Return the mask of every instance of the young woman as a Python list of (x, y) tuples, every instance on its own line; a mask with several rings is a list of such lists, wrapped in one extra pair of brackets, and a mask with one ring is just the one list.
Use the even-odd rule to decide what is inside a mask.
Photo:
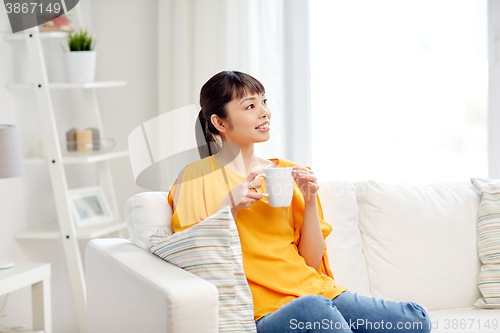
[[(311, 168), (278, 158), (265, 159), (254, 155), (254, 144), (267, 141), (270, 137), (272, 122), (264, 87), (259, 81), (247, 74), (236, 71), (223, 71), (213, 76), (201, 89), (200, 100), (199, 126), (196, 127), (198, 143), (202, 159), (186, 166), (181, 172), (169, 193), (168, 201), (174, 211), (171, 223), (175, 232), (184, 230), (210, 216), (229, 204), (238, 229), (242, 250), (244, 271), (253, 297), (254, 317), (258, 333), (316, 332), (430, 332), (429, 317), (422, 307), (412, 302), (392, 302), (358, 295), (336, 284), (329, 266), (324, 240), (333, 229), (324, 221), (321, 204), (318, 195), (319, 185)], [(263, 169), (271, 167), (292, 167), (295, 183), (291, 207), (272, 208), (259, 190), (265, 191), (263, 182), (254, 179)]]

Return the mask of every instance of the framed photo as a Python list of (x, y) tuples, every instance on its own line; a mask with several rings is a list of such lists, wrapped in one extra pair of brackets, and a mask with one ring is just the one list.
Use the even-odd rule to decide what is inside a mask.
[(59, 31), (73, 32), (74, 30), (73, 24), (74, 16), (73, 10), (68, 11), (65, 15), (63, 8), (61, 4), (53, 4), (53, 8), (52, 11), (45, 11), (42, 13), (38, 13), (39, 17), (39, 20), (42, 24), (40, 28), (40, 32)]
[(114, 221), (114, 217), (103, 192), (102, 188), (98, 186), (91, 187), (81, 188), (69, 190), (69, 195), (76, 223), (78, 227), (82, 227)]

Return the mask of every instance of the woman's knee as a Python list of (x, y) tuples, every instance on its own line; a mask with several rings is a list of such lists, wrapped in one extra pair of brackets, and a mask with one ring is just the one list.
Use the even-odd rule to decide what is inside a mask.
[(325, 308), (331, 307), (331, 300), (320, 295), (319, 296), (315, 295), (305, 295), (307, 296), (302, 296), (297, 298), (291, 301), (297, 306), (303, 308), (313, 308), (318, 309), (316, 308), (327, 307)]
[(412, 326), (415, 332), (427, 333), (431, 331), (431, 321), (429, 315), (425, 309), (421, 306), (414, 302), (409, 302), (406, 304), (411, 314)]
[(331, 300), (320, 295), (306, 295), (295, 299), (290, 303), (301, 310), (296, 312), (305, 318), (311, 319), (315, 318), (324, 317), (333, 311), (332, 307)]
[(290, 304), (293, 304), (294, 310), (295, 318), (291, 318), (290, 323), (295, 325), (299, 328), (308, 328), (315, 329), (320, 328), (326, 330), (334, 329), (339, 332), (351, 332), (348, 325), (342, 315), (334, 305), (333, 307), (331, 300), (323, 296), (309, 295), (302, 296), (293, 300)]

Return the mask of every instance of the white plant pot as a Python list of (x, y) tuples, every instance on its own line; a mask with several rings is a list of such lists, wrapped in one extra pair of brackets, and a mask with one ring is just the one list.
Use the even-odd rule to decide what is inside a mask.
[(73, 51), (64, 53), (66, 66), (66, 70), (67, 78), (68, 82), (93, 82), (95, 79), (96, 57), (96, 51)]

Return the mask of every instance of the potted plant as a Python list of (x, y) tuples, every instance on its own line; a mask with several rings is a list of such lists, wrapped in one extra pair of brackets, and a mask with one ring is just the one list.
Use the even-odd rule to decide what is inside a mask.
[(67, 78), (69, 82), (93, 82), (95, 78), (96, 56), (96, 51), (94, 50), (95, 38), (85, 30), (81, 29), (80, 32), (69, 33), (68, 38), (68, 42), (69, 52), (65, 52), (65, 59), (67, 74)]

